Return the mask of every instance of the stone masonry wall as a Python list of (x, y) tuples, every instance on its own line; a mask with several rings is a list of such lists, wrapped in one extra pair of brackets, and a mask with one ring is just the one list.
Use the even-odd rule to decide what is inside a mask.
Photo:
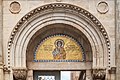
[(117, 0), (116, 3), (116, 68), (117, 66), (116, 71), (116, 80), (119, 80), (120, 78), (120, 0)]

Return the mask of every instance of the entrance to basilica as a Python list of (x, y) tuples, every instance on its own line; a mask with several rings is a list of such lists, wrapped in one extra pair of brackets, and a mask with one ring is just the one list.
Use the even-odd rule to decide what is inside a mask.
[(34, 80), (60, 80), (60, 71), (34, 71)]
[[(8, 58), (9, 62), (7, 63), (10, 70), (12, 64), (14, 66), (13, 71), (14, 71), (13, 75), (17, 80), (16, 74), (16, 70), (19, 74), (19, 72), (24, 72), (24, 74), (22, 78), (22, 80), (26, 79), (29, 80), (48, 80), (52, 79), (59, 80), (86, 80), (92, 80), (93, 74), (95, 78), (96, 79), (101, 79), (106, 76), (106, 67), (111, 67), (110, 54), (110, 42), (108, 38), (107, 33), (103, 26), (102, 25), (97, 19), (97, 18), (87, 11), (79, 7), (73, 5), (62, 3), (57, 3), (53, 4), (50, 4), (43, 6), (37, 8), (32, 11), (23, 17), (18, 23), (14, 29), (10, 37), (8, 50)], [(74, 70), (79, 71), (78, 75), (79, 75), (77, 79), (72, 79), (71, 77), (68, 79), (62, 79), (62, 73), (65, 71), (70, 73), (70, 76)], [(100, 76), (97, 75), (99, 74)], [(21, 80), (21, 75), (20, 78)]]
[[(47, 26), (46, 26), (35, 33), (35, 34), (31, 39), (31, 40), (28, 45), (27, 54), (27, 65), (29, 70), (28, 75), (29, 76), (34, 75), (32, 76), (33, 80), (87, 80), (85, 75), (89, 75), (91, 77), (92, 59), (92, 51), (91, 46), (88, 40), (84, 35), (82, 32), (70, 25), (64, 24), (52, 24)], [(29, 74), (30, 73), (32, 74)]]
[(86, 71), (84, 70), (80, 71), (34, 71), (33, 75), (34, 73), (34, 79), (32, 80), (86, 80)]

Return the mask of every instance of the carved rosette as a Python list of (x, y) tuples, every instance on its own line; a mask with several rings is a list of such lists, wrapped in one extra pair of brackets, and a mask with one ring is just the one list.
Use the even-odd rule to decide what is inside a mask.
[(107, 2), (103, 1), (102, 1), (100, 2), (99, 2), (97, 6), (97, 10), (99, 13), (104, 14), (108, 12), (109, 11), (109, 7)]
[(25, 69), (13, 69), (13, 75), (16, 80), (26, 80), (27, 74), (27, 70)]
[(98, 80), (96, 79), (100, 80), (103, 80), (105, 78), (106, 74), (105, 69), (94, 69), (93, 72), (93, 80)]
[(16, 14), (18, 14), (21, 10), (21, 6), (19, 2), (15, 1), (13, 1), (12, 3), (11, 1), (10, 8), (11, 9), (9, 9), (11, 13)]

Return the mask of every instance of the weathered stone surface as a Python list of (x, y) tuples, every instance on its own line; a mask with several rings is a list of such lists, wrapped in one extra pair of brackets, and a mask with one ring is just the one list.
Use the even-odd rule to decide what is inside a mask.
[[(11, 13), (10, 4), (14, 1), (12, 0), (0, 0), (0, 75), (1, 79), (0, 80), (13, 80), (13, 75), (16, 76), (15, 69), (13, 72), (12, 69), (14, 67), (27, 67), (31, 69), (30, 74), (31, 72), (30, 77), (26, 78), (32, 80), (33, 69), (39, 70), (38, 69), (44, 70), (44, 68), (49, 69), (47, 70), (54, 69), (49, 67), (52, 64), (56, 70), (59, 69), (65, 69), (69, 67), (68, 69), (90, 69), (99, 69), (104, 68), (109, 71), (111, 70), (108, 70), (112, 67), (116, 67), (116, 80), (120, 80), (120, 0), (15, 0), (20, 4), (20, 8), (17, 13), (18, 14)], [(87, 55), (85, 64), (83, 63), (73, 63), (76, 65), (72, 65), (72, 63), (59, 63), (59, 65), (53, 63), (48, 63), (47, 65), (49, 66), (44, 65), (47, 63), (40, 63), (38, 66), (37, 63), (32, 64), (33, 56), (32, 58), (34, 50), (31, 48), (35, 48), (33, 47), (38, 43), (34, 41), (36, 39), (34, 38), (31, 40), (31, 36), (37, 37), (40, 33), (36, 31), (42, 28), (47, 25), (53, 23), (65, 23), (71, 25), (75, 28), (79, 29), (85, 35), (81, 34), (80, 33), (81, 37), (76, 34), (75, 34), (79, 41), (81, 41), (81, 42), (85, 49), (85, 51)], [(53, 10), (58, 7), (58, 11), (61, 6), (68, 10), (61, 13), (59, 12), (51, 14), (50, 14), (43, 10)], [(66, 28), (66, 29), (63, 28), (62, 30), (58, 30), (54, 29), (52, 34), (56, 32), (61, 32), (66, 33), (68, 33), (64, 31), (68, 29), (68, 31), (69, 35), (71, 30), (71, 28)], [(69, 6), (63, 5), (51, 5), (42, 7), (39, 7), (48, 4), (52, 4), (53, 3), (63, 3), (75, 5), (73, 6), (67, 5)], [(107, 76), (106, 80), (114, 80), (114, 78), (108, 76), (112, 76), (115, 77), (115, 74), (107, 73), (107, 75), (105, 74)], [(27, 46), (27, 43), (30, 41), (34, 43), (35, 44)], [(49, 31), (43, 34), (41, 29), (42, 36), (43, 35), (51, 34), (50, 33)], [(21, 70), (17, 70), (17, 75), (20, 71), (19, 75), (21, 75)], [(42, 26), (39, 24), (39, 27), (37, 27), (39, 22), (42, 22)], [(37, 16), (33, 14), (39, 14), (43, 16)], [(10, 72), (8, 73), (5, 72), (5, 68), (6, 69)], [(19, 7), (14, 8), (15, 12)], [(83, 16), (79, 15), (80, 17), (79, 19), (78, 14), (83, 14)], [(31, 53), (27, 56), (26, 52)], [(73, 29), (74, 33), (73, 34), (78, 31), (74, 31), (75, 29), (72, 28)], [(97, 24), (97, 27), (90, 27), (92, 26), (96, 26)], [(29, 33), (29, 37), (27, 37), (28, 32)], [(24, 42), (24, 39), (26, 43), (23, 42), (22, 43), (22, 39)], [(5, 66), (3, 69), (3, 62)], [(80, 8), (74, 7), (76, 6), (80, 7)], [(47, 13), (49, 15), (47, 15), (43, 13)], [(73, 23), (78, 23), (78, 25), (77, 25)], [(30, 46), (31, 46), (27, 52), (29, 46)], [(4, 77), (3, 75), (3, 71), (4, 69)], [(39, 39), (37, 40), (38, 42), (40, 38), (36, 38)], [(38, 68), (37, 66), (41, 67), (42, 68)], [(14, 37), (15, 34), (18, 35)], [(19, 37), (20, 33), (22, 35)], [(11, 50), (11, 46), (15, 48), (12, 48)], [(67, 12), (71, 12), (72, 13), (67, 13)], [(89, 47), (86, 45), (89, 44)], [(61, 8), (61, 12), (63, 8)], [(79, 9), (83, 8), (83, 10)], [(85, 16), (87, 17), (89, 18), (85, 18)], [(25, 27), (21, 27), (21, 25), (23, 26)], [(88, 64), (86, 63), (90, 63), (90, 65)], [(90, 71), (88, 71), (90, 75)], [(26, 74), (26, 72), (22, 74)], [(26, 23), (23, 25), (21, 24)], [(29, 32), (30, 30), (32, 33)], [(14, 43), (17, 42), (18, 40), (18, 43)], [(100, 23), (98, 21), (99, 19)], [(105, 45), (106, 43), (107, 47)], [(100, 4), (103, 3), (102, 5)], [(49, 9), (46, 8), (51, 8)], [(40, 12), (43, 11), (42, 13)], [(89, 14), (91, 13), (92, 15)], [(48, 23), (46, 24), (43, 23)], [(100, 25), (102, 24), (103, 26)], [(71, 26), (66, 26), (69, 27)], [(105, 35), (103, 36), (100, 35)], [(20, 77), (22, 76), (17, 76)]]
[(96, 79), (100, 80), (104, 80), (106, 75), (106, 70), (102, 69), (94, 69), (93, 72), (93, 80), (98, 80)]
[(119, 36), (120, 32), (120, 1), (118, 0), (116, 2), (116, 80), (119, 80), (120, 78), (120, 34)]
[(26, 80), (27, 74), (27, 70), (25, 69), (13, 69), (13, 75), (16, 80)]

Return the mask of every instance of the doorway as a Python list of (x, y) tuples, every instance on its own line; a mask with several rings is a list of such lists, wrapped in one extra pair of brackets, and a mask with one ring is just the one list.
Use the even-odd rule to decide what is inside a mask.
[(86, 71), (84, 70), (80, 71), (34, 71), (34, 79), (32, 80), (86, 80)]

